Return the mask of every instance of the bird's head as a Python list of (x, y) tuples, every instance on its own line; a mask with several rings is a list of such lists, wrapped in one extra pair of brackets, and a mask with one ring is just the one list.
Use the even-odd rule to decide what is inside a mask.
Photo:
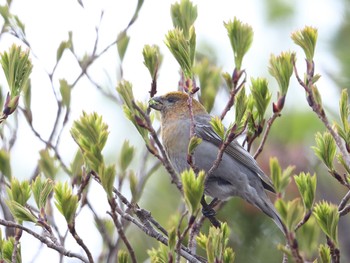
[[(162, 96), (154, 97), (150, 99), (149, 104), (150, 107), (161, 112), (162, 118), (173, 119), (188, 118), (189, 116), (188, 98), (188, 94), (181, 92), (171, 92)], [(193, 115), (203, 114), (207, 113), (204, 107), (197, 100), (193, 99), (192, 102)]]

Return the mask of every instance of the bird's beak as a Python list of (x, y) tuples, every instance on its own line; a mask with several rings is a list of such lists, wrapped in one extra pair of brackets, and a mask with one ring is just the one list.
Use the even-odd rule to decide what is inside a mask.
[(149, 106), (154, 109), (159, 111), (162, 110), (163, 106), (162, 100), (161, 97), (154, 97), (150, 99), (149, 102)]

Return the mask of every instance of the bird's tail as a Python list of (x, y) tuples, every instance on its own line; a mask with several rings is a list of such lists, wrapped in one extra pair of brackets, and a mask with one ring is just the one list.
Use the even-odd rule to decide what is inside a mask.
[(264, 193), (262, 198), (257, 202), (254, 204), (266, 214), (273, 219), (273, 220), (278, 227), (283, 233), (286, 237), (287, 231), (287, 229), (280, 216), (276, 210), (274, 206), (270, 200), (267, 196), (266, 193)]

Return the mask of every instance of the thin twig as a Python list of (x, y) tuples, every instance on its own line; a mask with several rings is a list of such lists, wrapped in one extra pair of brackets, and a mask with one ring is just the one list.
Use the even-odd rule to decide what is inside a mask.
[(122, 225), (119, 220), (116, 212), (117, 204), (114, 198), (112, 198), (108, 200), (109, 203), (112, 211), (107, 213), (112, 217), (115, 226), (116, 226), (119, 236), (123, 241), (128, 251), (131, 258), (131, 260), (133, 263), (137, 263), (135, 252), (129, 241), (126, 236), (124, 231)]
[(86, 246), (84, 242), (80, 237), (76, 231), (75, 226), (75, 222), (68, 224), (69, 233), (70, 232), (72, 236), (85, 252), (88, 258), (89, 262), (90, 263), (94, 263), (94, 261), (91, 253), (87, 246)]
[[(337, 146), (339, 149), (342, 155), (347, 166), (348, 167), (350, 167), (350, 156), (347, 151), (340, 137), (332, 127), (330, 124), (325, 112), (324, 111), (321, 106), (317, 103), (315, 99), (311, 89), (311, 85), (313, 85), (312, 81), (308, 81), (307, 85), (299, 76), (297, 70), (295, 60), (293, 62), (294, 72), (297, 79), (300, 85), (304, 88), (308, 95), (307, 99), (309, 104), (312, 109), (323, 123), (327, 129), (331, 134), (335, 141)], [(308, 79), (312, 79), (312, 76), (308, 76)], [(310, 70), (311, 73), (314, 70)]]
[(13, 222), (4, 220), (0, 218), (0, 224), (7, 227), (16, 228), (20, 229), (31, 235), (35, 238), (39, 240), (41, 243), (46, 245), (46, 246), (55, 250), (62, 255), (69, 257), (80, 259), (82, 261), (86, 263), (89, 263), (88, 259), (78, 254), (71, 252), (67, 250), (62, 246), (54, 243), (43, 236), (24, 226)]
[(276, 118), (281, 116), (281, 114), (279, 113), (274, 113), (269, 119), (267, 122), (267, 126), (266, 128), (263, 136), (259, 146), (253, 157), (255, 158), (253, 159), (257, 159), (257, 158), (262, 151), (269, 133), (272, 126), (272, 125), (276, 119)]
[(145, 122), (145, 127), (149, 132), (151, 136), (155, 142), (160, 151), (162, 155), (162, 159), (161, 159), (164, 166), (170, 175), (172, 179), (172, 183), (174, 183), (182, 194), (182, 185), (179, 179), (177, 174), (174, 169), (171, 163), (161, 142), (160, 141), (156, 132), (152, 126), (151, 119), (150, 121), (149, 115), (148, 115), (133, 101), (132, 100), (133, 107), (140, 113), (143, 118)]

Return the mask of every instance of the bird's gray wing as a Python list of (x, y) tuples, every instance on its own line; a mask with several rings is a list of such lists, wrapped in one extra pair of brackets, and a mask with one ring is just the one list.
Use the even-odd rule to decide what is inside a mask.
[[(252, 171), (257, 175), (258, 175), (262, 182), (265, 189), (275, 193), (275, 191), (271, 180), (259, 167), (257, 163), (253, 157), (234, 139), (226, 148), (224, 152), (248, 168)], [(195, 133), (204, 140), (214, 144), (218, 147), (220, 147), (222, 143), (220, 136), (215, 132), (209, 122), (211, 118), (210, 115), (206, 116), (196, 116), (196, 120)]]

